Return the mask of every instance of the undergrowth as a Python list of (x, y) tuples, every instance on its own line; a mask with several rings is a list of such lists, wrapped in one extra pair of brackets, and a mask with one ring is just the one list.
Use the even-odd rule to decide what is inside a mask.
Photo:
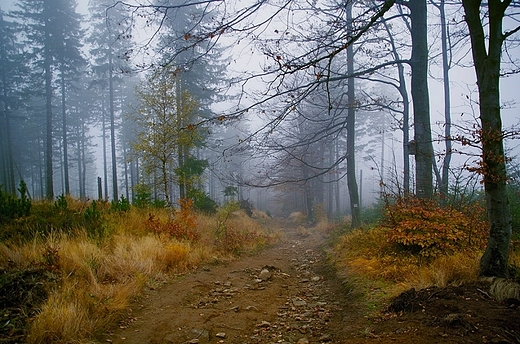
[(399, 200), (385, 207), (382, 222), (368, 229), (358, 229), (350, 231), (340, 237), (333, 251), (333, 260), (339, 271), (345, 276), (352, 291), (364, 300), (365, 305), (378, 305), (365, 310), (368, 312), (379, 309), (389, 298), (407, 289), (434, 286), (442, 287), (476, 280), (478, 276), (479, 261), (486, 243), (488, 229), (484, 210), (475, 205), (466, 207), (463, 211), (441, 206), (432, 201), (426, 201), (410, 198)]
[(11, 325), (3, 327), (0, 331), (0, 339), (17, 337), (19, 342), (36, 343), (86, 343), (97, 333), (116, 320), (134, 297), (140, 294), (147, 284), (156, 284), (166, 281), (172, 276), (184, 273), (216, 259), (230, 259), (233, 255), (254, 251), (277, 239), (277, 230), (266, 231), (241, 211), (228, 211), (225, 219), (193, 211), (191, 200), (182, 200), (180, 209), (129, 206), (125, 200), (116, 204), (101, 201), (83, 202), (60, 195), (55, 202), (34, 202), (29, 214), (9, 220), (2, 232), (0, 243), (0, 290), (4, 296), (0, 298), (4, 314), (12, 315)]

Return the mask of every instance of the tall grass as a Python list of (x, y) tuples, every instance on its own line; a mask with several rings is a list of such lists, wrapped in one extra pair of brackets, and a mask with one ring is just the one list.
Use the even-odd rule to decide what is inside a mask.
[[(113, 322), (146, 285), (166, 281), (171, 276), (188, 272), (207, 262), (222, 257), (229, 260), (233, 253), (251, 252), (277, 239), (277, 231), (264, 231), (256, 222), (241, 214), (229, 218), (225, 225), (234, 233), (233, 244), (240, 249), (234, 251), (218, 245), (217, 218), (204, 215), (196, 215), (196, 230), (200, 235), (198, 241), (178, 240), (165, 233), (148, 232), (145, 224), (152, 212), (155, 219), (165, 222), (176, 217), (171, 211), (163, 209), (132, 209), (126, 212), (114, 212), (106, 216), (102, 215), (96, 235), (84, 228), (51, 231), (45, 235), (35, 235), (29, 240), (5, 242), (0, 243), (0, 268), (5, 271), (22, 270), (36, 267), (46, 270), (54, 282), (48, 284), (48, 298), (39, 307), (38, 313), (29, 324), (27, 343), (83, 343)], [(86, 209), (87, 205), (67, 199), (70, 208)]]

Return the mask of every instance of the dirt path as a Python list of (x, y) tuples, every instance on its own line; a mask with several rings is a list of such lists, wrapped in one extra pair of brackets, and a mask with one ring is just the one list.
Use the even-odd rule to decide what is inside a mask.
[(127, 343), (308, 343), (335, 342), (347, 328), (345, 324), (345, 308), (347, 293), (342, 292), (342, 285), (327, 269), (321, 247), (325, 241), (319, 233), (303, 237), (289, 227), (282, 242), (255, 255), (224, 265), (206, 266), (195, 272), (154, 290), (148, 290), (141, 302), (130, 310), (128, 319), (116, 330), (99, 338), (100, 342)]
[(116, 329), (97, 338), (99, 342), (148, 344), (161, 343), (241, 343), (289, 344), (322, 343), (390, 343), (413, 344), (448, 343), (520, 343), (520, 301), (497, 302), (488, 295), (489, 283), (479, 282), (465, 284), (457, 287), (431, 288), (403, 293), (392, 305), (399, 309), (382, 317), (366, 318), (342, 282), (326, 263), (323, 251), (324, 237), (316, 232), (304, 237), (298, 234), (296, 229), (287, 224), (282, 242), (259, 253), (230, 263), (203, 267), (197, 271), (155, 289), (148, 290), (143, 298), (129, 310), (128, 317)]

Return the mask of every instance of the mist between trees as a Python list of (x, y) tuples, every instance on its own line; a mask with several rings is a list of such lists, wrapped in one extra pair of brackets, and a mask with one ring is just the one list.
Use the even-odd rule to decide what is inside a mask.
[(466, 0), (459, 2), (414, 0), (404, 1), (225, 1), (219, 0), (185, 1), (156, 0), (147, 5), (121, 1), (90, 0), (87, 13), (78, 13), (74, 0), (18, 0), (10, 11), (1, 13), (1, 141), (0, 178), (4, 191), (15, 194), (18, 183), (24, 179), (31, 198), (52, 200), (58, 195), (69, 195), (83, 199), (142, 200), (170, 205), (187, 196), (210, 208), (229, 199), (245, 200), (280, 217), (300, 210), (312, 221), (318, 209), (332, 217), (351, 215), (354, 228), (362, 224), (361, 209), (381, 200), (381, 195), (439, 197), (442, 202), (456, 204), (485, 193), (492, 231), (488, 255), (492, 266), (502, 266), (511, 234), (511, 218), (505, 187), (515, 171), (514, 151), (504, 153), (504, 142), (514, 149), (515, 119), (503, 128), (501, 112), (514, 110), (514, 99), (502, 99), (499, 92), (501, 76), (513, 84), (518, 82), (518, 6), (515, 2)]

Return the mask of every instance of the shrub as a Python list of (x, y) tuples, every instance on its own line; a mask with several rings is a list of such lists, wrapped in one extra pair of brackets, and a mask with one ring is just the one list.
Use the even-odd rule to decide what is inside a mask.
[(484, 247), (487, 239), (488, 226), (486, 221), (481, 214), (485, 214), (485, 210), (476, 205), (468, 207), (462, 212), (450, 207), (443, 207), (432, 200), (423, 200), (415, 198), (402, 198), (386, 208), (386, 216), (382, 226), (389, 228), (388, 239), (391, 243), (397, 244), (399, 248), (426, 257), (434, 257), (444, 254), (450, 254), (465, 248), (474, 247), (479, 248)]
[(250, 200), (242, 200), (239, 202), (240, 208), (250, 217), (252, 217), (253, 213), (253, 205), (248, 201)]
[(133, 190), (134, 192), (133, 201), (133, 205), (139, 208), (144, 208), (149, 206), (152, 205), (151, 196), (152, 194), (148, 185), (141, 183), (140, 183), (136, 185), (135, 186)]
[(145, 223), (145, 227), (150, 231), (159, 234), (166, 234), (169, 236), (178, 240), (185, 240), (194, 242), (200, 240), (200, 234), (196, 230), (196, 217), (193, 211), (192, 205), (193, 201), (190, 199), (181, 199), (179, 202), (182, 208), (175, 215), (173, 219), (164, 223), (159, 220), (152, 214), (150, 214), (148, 219)]
[(384, 204), (382, 201), (378, 201), (378, 202), (367, 207), (362, 208), (361, 213), (361, 217), (363, 221), (363, 223), (370, 226), (370, 225), (374, 225), (380, 222), (383, 218), (385, 209)]
[(17, 197), (7, 193), (3, 192), (0, 185), (0, 223), (5, 223), (17, 218), (27, 216), (30, 214), (31, 202), (28, 196), (27, 187), (24, 181), (22, 180), (18, 189), (20, 196), (19, 200)]
[(111, 210), (117, 212), (115, 211), (123, 212), (128, 212), (126, 211), (130, 210), (130, 201), (126, 198), (124, 196), (120, 196), (122, 197), (118, 200), (113, 200), (111, 203)]
[(217, 210), (217, 203), (208, 196), (204, 191), (197, 189), (190, 189), (187, 194), (187, 197), (193, 200), (193, 204), (194, 208), (204, 213), (209, 214), (215, 214)]
[(102, 214), (102, 210), (98, 202), (94, 200), (85, 210), (83, 213), (83, 217), (85, 221), (85, 229), (88, 235), (92, 238), (100, 239), (107, 234), (103, 225), (101, 216)]
[(55, 208), (59, 210), (66, 210), (68, 206), (68, 204), (67, 199), (65, 195), (61, 194), (61, 195), (57, 197), (56, 201), (54, 203)]

